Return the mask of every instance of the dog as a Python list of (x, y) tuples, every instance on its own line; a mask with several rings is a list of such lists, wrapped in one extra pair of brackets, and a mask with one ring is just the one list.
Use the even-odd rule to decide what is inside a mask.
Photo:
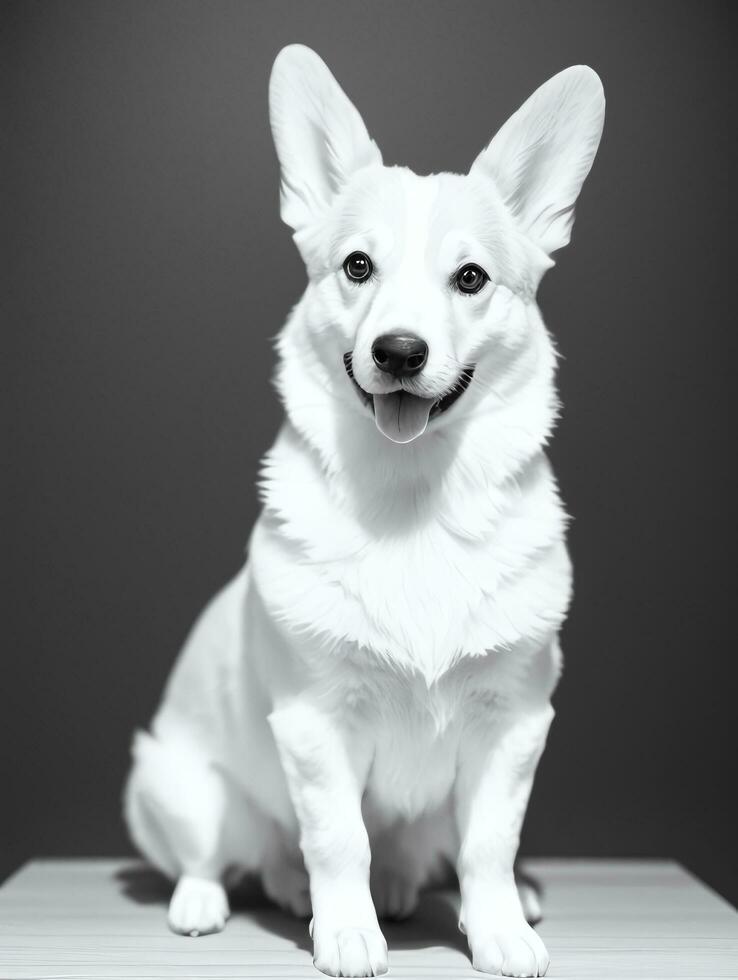
[(535, 896), (516, 889), (514, 862), (534, 774), (554, 714), (550, 702), (562, 666), (558, 636), (571, 597), (571, 568), (565, 541), (567, 519), (544, 449), (557, 417), (556, 352), (535, 300), (540, 279), (569, 240), (577, 196), (594, 160), (603, 127), (604, 97), (600, 79), (588, 66), (571, 67), (545, 82), (500, 129), (466, 174), (418, 175), (405, 168), (385, 165), (360, 116), (317, 53), (291, 44), (276, 57), (270, 81), (270, 120), (281, 170), (281, 212), (307, 268), (308, 286), (279, 335), (277, 385), (287, 416), (259, 477), (263, 509), (250, 537), (247, 563), (199, 617), (175, 665), (150, 731), (135, 734), (123, 808), (132, 839), (149, 861), (176, 882), (167, 917), (174, 932), (196, 936), (222, 929), (229, 914), (227, 889), (243, 872), (258, 873), (268, 897), (299, 916), (309, 917), (316, 969), (333, 976), (376, 976), (388, 971), (387, 947), (378, 920), (412, 913), (420, 890), (455, 868), (461, 892), (459, 919), (476, 970), (512, 976), (544, 976), (550, 959), (529, 919), (536, 919)]

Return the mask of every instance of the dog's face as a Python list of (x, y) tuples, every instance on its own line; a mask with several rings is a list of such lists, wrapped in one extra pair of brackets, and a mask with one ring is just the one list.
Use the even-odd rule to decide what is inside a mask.
[(597, 151), (604, 115), (604, 100), (598, 76), (585, 66), (566, 70), (543, 85), (503, 127), (465, 175), (441, 174), (421, 177), (404, 168), (385, 166), (359, 115), (317, 54), (296, 44), (284, 49), (276, 60), (270, 85), (271, 122), (282, 171), (282, 218), (292, 227), (310, 279), (311, 343), (314, 354), (328, 370), (344, 373), (342, 385), (354, 387), (357, 407), (374, 416), (378, 429), (395, 443), (410, 443), (431, 426), (447, 423), (473, 383), (493, 388), (496, 374), (510, 369), (510, 358), (525, 349), (525, 316), (511, 316), (512, 307), (532, 301), (541, 275), (551, 264), (550, 253), (568, 242), (576, 198)]

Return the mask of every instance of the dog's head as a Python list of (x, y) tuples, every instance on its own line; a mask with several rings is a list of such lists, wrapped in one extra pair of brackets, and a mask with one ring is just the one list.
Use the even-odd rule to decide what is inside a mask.
[(270, 83), (270, 120), (281, 167), (281, 215), (292, 231), (310, 277), (305, 318), (311, 363), (340, 381), (335, 389), (343, 399), (349, 392), (354, 408), (375, 419), (378, 430), (395, 443), (406, 443), (460, 415), (461, 403), (477, 409), (526, 346), (529, 318), (521, 311), (533, 301), (542, 273), (553, 264), (549, 255), (569, 242), (575, 202), (596, 153), (604, 119), (604, 96), (597, 74), (585, 66), (569, 68), (543, 84), (507, 122), (474, 161), (468, 173), (419, 176), (405, 168), (383, 166), (381, 155), (358, 113), (320, 58), (306, 46), (286, 47), (276, 59)]

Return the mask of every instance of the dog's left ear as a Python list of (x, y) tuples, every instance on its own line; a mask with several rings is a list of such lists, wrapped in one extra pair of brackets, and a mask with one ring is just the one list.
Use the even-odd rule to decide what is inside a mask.
[(586, 66), (575, 66), (562, 71), (543, 84), (502, 127), (472, 165), (470, 173), (482, 173), (491, 178), (516, 217), (523, 231), (549, 254), (569, 243), (576, 200), (597, 152), (604, 122), (605, 102), (602, 84), (596, 72)]
[(325, 64), (315, 52), (302, 45), (294, 44), (286, 47), (278, 54), (272, 70), (269, 88), (270, 121), (274, 140), (281, 167), (281, 217), (298, 234), (316, 220), (348, 178), (359, 169), (370, 164), (382, 162), (379, 149), (369, 136), (362, 119)]

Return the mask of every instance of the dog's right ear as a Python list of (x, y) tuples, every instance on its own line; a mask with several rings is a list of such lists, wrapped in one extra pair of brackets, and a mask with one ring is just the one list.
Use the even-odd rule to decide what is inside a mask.
[(319, 218), (348, 177), (364, 166), (382, 162), (380, 151), (368, 134), (360, 115), (338, 84), (326, 65), (316, 53), (303, 45), (294, 44), (286, 47), (278, 54), (272, 70), (269, 89), (270, 120), (274, 140), (281, 167), (281, 218), (296, 232), (296, 237)]
[(603, 129), (605, 102), (602, 84), (597, 74), (588, 66), (580, 65), (568, 68), (549, 79), (508, 120), (474, 162), (471, 171), (483, 174), (494, 181), (524, 231), (549, 254), (569, 243), (576, 199), (593, 163)]

